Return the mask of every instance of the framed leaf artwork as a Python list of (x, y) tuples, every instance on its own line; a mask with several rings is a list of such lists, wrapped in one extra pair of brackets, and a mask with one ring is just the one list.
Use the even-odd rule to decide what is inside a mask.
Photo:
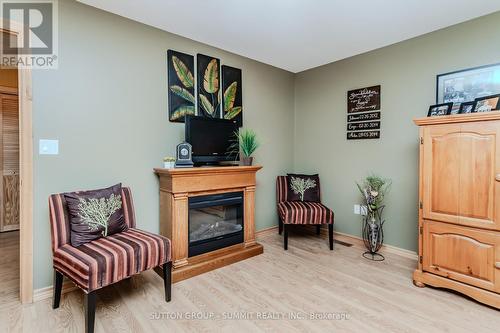
[(167, 50), (168, 91), (168, 98), (169, 120), (172, 122), (184, 122), (185, 115), (195, 115), (194, 78), (193, 74), (194, 70), (194, 57), (191, 55), (171, 50)]
[(223, 118), (228, 119), (235, 120), (240, 128), (243, 124), (243, 117), (242, 94), (242, 71), (240, 69), (224, 65), (222, 67), (222, 94)]
[(212, 57), (201, 54), (197, 54), (197, 81), (198, 115), (201, 116), (215, 118), (221, 118), (220, 109), (220, 60)]

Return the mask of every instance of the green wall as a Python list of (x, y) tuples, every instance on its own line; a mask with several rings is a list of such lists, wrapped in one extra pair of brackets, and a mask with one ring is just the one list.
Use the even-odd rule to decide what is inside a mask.
[[(222, 63), (242, 69), (243, 79), (244, 126), (254, 128), (263, 144), (256, 154), (256, 163), (264, 166), (257, 176), (256, 215), (257, 230), (277, 224), (274, 183), (275, 176), (289, 170), (293, 164), (293, 135), (294, 77), (291, 73), (153, 28), (68, 0), (59, 0), (59, 70), (33, 71), (34, 164), (34, 289), (52, 285), (52, 269), (48, 211), (48, 197), (51, 193), (108, 186), (120, 182), (132, 187), (139, 227), (153, 232), (159, 232), (158, 181), (152, 170), (161, 166), (163, 156), (174, 154), (176, 144), (183, 139), (184, 124), (169, 123), (167, 116), (166, 61), (167, 48), (193, 54), (202, 53), (219, 57)], [(38, 155), (38, 140), (42, 139), (60, 139), (60, 156)]]
[[(386, 242), (410, 250), (416, 250), (418, 132), (411, 119), (424, 116), (429, 105), (434, 102), (436, 74), (500, 61), (500, 13), (495, 14), (364, 54), (297, 74), (291, 73), (77, 3), (72, 0), (59, 0), (59, 70), (33, 71), (33, 88), (34, 143), (37, 151), (39, 139), (60, 139), (60, 155), (54, 156), (34, 154), (34, 289), (52, 284), (52, 270), (47, 200), (50, 193), (104, 187), (121, 181), (133, 189), (139, 227), (154, 232), (159, 230), (158, 180), (151, 170), (161, 165), (162, 156), (174, 154), (174, 146), (183, 139), (183, 125), (169, 122), (167, 116), (166, 77), (166, 50), (171, 49), (193, 54), (202, 53), (220, 57), (222, 63), (243, 69), (244, 125), (257, 131), (263, 146), (256, 152), (256, 162), (264, 166), (257, 176), (256, 217), (257, 230), (277, 224), (274, 183), (277, 175), (294, 169), (298, 172), (320, 172), (324, 202), (336, 211), (336, 231), (360, 235), (360, 216), (352, 214), (354, 204), (360, 201), (354, 182), (372, 171), (393, 179), (393, 188), (387, 199)], [(346, 91), (375, 84), (382, 84), (382, 139), (374, 141), (346, 141)]]
[[(336, 215), (336, 231), (360, 236), (361, 216), (353, 214), (353, 205), (361, 201), (354, 181), (362, 179), (371, 171), (392, 179), (393, 183), (392, 190), (387, 198), (385, 233), (386, 243), (410, 250), (417, 250), (418, 192), (418, 128), (411, 122), (414, 118), (426, 116), (428, 106), (435, 103), (435, 82), (437, 74), (488, 64), (500, 62), (500, 12), (360, 55), (300, 73), (295, 77), (295, 126), (294, 167), (296, 172), (320, 172), (324, 203), (333, 208)], [(346, 141), (346, 94), (348, 90), (379, 84), (382, 90), (381, 97), (382, 128), (380, 140)]]

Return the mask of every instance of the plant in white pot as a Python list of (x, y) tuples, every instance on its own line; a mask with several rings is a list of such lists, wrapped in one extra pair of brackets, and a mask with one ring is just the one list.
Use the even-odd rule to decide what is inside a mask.
[(235, 154), (239, 152), (241, 161), (244, 166), (249, 166), (253, 164), (253, 157), (252, 155), (259, 146), (260, 145), (256, 137), (256, 133), (250, 129), (241, 129), (234, 133), (235, 137), (234, 143), (230, 147), (230, 151)]
[(173, 157), (168, 156), (163, 159), (164, 163), (164, 168), (166, 169), (170, 169), (175, 167), (175, 160), (177, 160)]

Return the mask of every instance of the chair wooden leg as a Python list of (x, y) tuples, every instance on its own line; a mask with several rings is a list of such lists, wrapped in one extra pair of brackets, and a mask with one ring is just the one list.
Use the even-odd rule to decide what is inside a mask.
[(317, 225), (316, 228), (316, 234), (319, 235), (320, 235), (321, 231), (321, 225)]
[(287, 250), (288, 248), (288, 232), (289, 226), (286, 224), (284, 224), (284, 250)]
[(171, 300), (171, 294), (172, 278), (171, 273), (172, 275), (172, 263), (171, 261), (164, 264), (163, 267), (164, 286), (165, 292), (165, 298), (166, 302), (170, 302)]
[(87, 294), (86, 293), (84, 297), (85, 319), (85, 332), (88, 333), (93, 333), (94, 331), (95, 316), (96, 304), (96, 292), (94, 291)]
[(281, 235), (283, 231), (283, 223), (280, 217), (279, 220), (279, 235)]
[(63, 274), (59, 272), (56, 270), (54, 270), (54, 274), (53, 295), (53, 309), (57, 309), (59, 307), (62, 289), (63, 278)]
[(330, 250), (333, 250), (333, 223), (329, 224), (328, 225), (328, 230), (329, 242)]

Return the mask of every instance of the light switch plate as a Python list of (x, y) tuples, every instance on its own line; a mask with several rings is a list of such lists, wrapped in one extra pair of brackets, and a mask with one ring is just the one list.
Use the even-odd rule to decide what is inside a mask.
[(360, 213), (360, 206), (359, 204), (355, 204), (354, 207), (354, 214), (359, 215)]
[(59, 142), (58, 140), (54, 140), (40, 139), (39, 142), (39, 154), (42, 155), (58, 155), (59, 153)]

